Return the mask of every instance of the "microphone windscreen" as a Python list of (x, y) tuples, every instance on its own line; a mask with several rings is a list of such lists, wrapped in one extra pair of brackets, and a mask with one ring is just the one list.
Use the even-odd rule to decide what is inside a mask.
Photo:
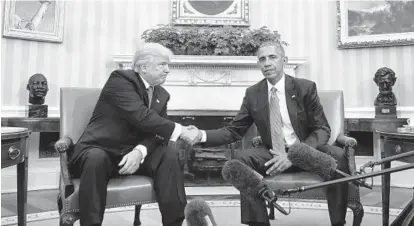
[(246, 196), (254, 199), (258, 197), (259, 190), (265, 186), (263, 176), (258, 173), (245, 164), (237, 160), (233, 159), (226, 162), (223, 167), (222, 171), (222, 175), (225, 180), (230, 183), (243, 194)]
[(217, 226), (211, 210), (208, 204), (204, 200), (196, 199), (191, 201), (186, 205), (186, 206), (184, 210), (185, 219), (186, 219), (187, 226)]
[(337, 169), (337, 164), (335, 159), (331, 156), (327, 154), (317, 150), (308, 145), (303, 143), (298, 143), (300, 144), (295, 144), (290, 147), (288, 153), (288, 158), (294, 166), (296, 166), (306, 171), (315, 173), (319, 176), (326, 180), (330, 180), (335, 174), (335, 170)]

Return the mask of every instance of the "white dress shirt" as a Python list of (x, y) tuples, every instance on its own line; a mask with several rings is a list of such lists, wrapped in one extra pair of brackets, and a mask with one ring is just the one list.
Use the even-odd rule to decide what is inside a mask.
[[(175, 127), (173, 132), (170, 138), (170, 140), (174, 142), (179, 138), (180, 134), (181, 134), (182, 128), (181, 124), (175, 123)], [(144, 146), (144, 145), (138, 144), (134, 149), (138, 150), (142, 153), (143, 159), (142, 157), (141, 163), (143, 163), (145, 158), (147, 155), (147, 147)], [(141, 78), (144, 84), (146, 89), (150, 86), (148, 82), (142, 77)]]
[[(294, 144), (300, 142), (298, 137), (294, 131), (293, 128), (289, 115), (286, 101), (285, 86), (285, 75), (283, 75), (281, 79), (274, 86), (277, 90), (276, 94), (279, 100), (279, 105), (282, 118), (283, 126), (282, 130), (284, 135), (285, 145), (285, 146), (289, 147)], [(272, 89), (273, 85), (267, 81), (268, 89), (268, 101), (270, 101), (271, 92), (271, 87)], [(207, 138), (206, 134), (204, 130), (202, 130), (202, 137), (201, 142), (206, 142)]]
[[(294, 144), (300, 142), (298, 137), (294, 131), (293, 128), (288, 111), (286, 100), (285, 85), (285, 75), (283, 75), (281, 79), (276, 83), (274, 87), (278, 90), (277, 91), (276, 94), (279, 100), (280, 113), (281, 113), (283, 125), (282, 131), (283, 131), (285, 143), (285, 146), (289, 147)], [(271, 89), (273, 85), (267, 81), (268, 89), (268, 99), (270, 105), (270, 103)]]

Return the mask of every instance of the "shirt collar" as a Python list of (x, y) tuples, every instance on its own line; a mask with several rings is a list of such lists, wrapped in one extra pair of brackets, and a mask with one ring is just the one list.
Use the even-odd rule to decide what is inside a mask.
[[(282, 93), (283, 95), (285, 92), (285, 74), (283, 74), (280, 80), (276, 83), (274, 87), (278, 90), (277, 91)], [(268, 94), (271, 90), (271, 89), (273, 86), (267, 79), (266, 82), (267, 80), (268, 90)]]
[(139, 75), (141, 78), (144, 84), (146, 89), (148, 89), (150, 85), (149, 84), (141, 75)]

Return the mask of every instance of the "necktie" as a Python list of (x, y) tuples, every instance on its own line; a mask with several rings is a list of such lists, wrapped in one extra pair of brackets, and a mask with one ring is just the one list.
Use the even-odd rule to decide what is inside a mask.
[(280, 111), (279, 100), (276, 93), (276, 88), (272, 86), (269, 104), (269, 110), (270, 126), (272, 142), (272, 146), (274, 151), (279, 152), (285, 151), (284, 139), (284, 135), (282, 129), (283, 124), (282, 123), (282, 117)]
[(153, 94), (153, 87), (151, 86), (150, 85), (147, 89), (148, 97), (149, 101), (148, 108), (152, 107), (151, 106)]

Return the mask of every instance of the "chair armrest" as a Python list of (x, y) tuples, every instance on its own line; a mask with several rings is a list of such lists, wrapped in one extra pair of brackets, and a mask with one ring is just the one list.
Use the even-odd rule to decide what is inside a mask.
[(253, 138), (252, 139), (252, 145), (255, 149), (256, 148), (262, 144), (262, 141), (261, 136), (257, 136)]
[(355, 138), (350, 137), (343, 135), (339, 135), (336, 141), (339, 145), (343, 146), (344, 150), (345, 150), (349, 165), (350, 176), (351, 175), (356, 175), (357, 173), (356, 169), (355, 156), (355, 149), (357, 145), (357, 142)]
[(61, 153), (66, 152), (73, 143), (71, 139), (68, 137), (64, 137), (60, 139), (55, 143), (54, 147), (57, 152)]
[(67, 150), (73, 145), (72, 140), (68, 137), (64, 137), (60, 139), (55, 143), (55, 150), (59, 152), (60, 154), (60, 173), (61, 179), (63, 183), (64, 189), (64, 198), (66, 198), (74, 192), (74, 188), (73, 184), (68, 167), (68, 155)]
[(339, 135), (336, 141), (339, 144), (344, 147), (349, 147), (353, 148), (357, 146), (357, 142), (355, 138), (350, 137), (343, 135)]

